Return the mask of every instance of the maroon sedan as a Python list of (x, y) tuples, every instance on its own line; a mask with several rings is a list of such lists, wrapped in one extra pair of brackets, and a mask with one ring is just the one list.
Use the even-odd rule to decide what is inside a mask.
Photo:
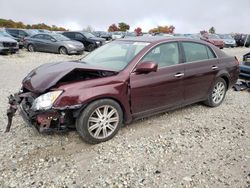
[(226, 92), (237, 80), (239, 73), (239, 65), (237, 59), (229, 56), (213, 45), (206, 42), (191, 39), (152, 37), (139, 37), (118, 40), (109, 43), (97, 49), (82, 59), (77, 61), (45, 64), (31, 71), (24, 79), (22, 83), (22, 89), (16, 94), (9, 97), (10, 106), (8, 113), (9, 122), (6, 131), (10, 128), (12, 118), (18, 106), (25, 120), (36, 127), (40, 132), (57, 131), (64, 131), (75, 127), (84, 141), (91, 143), (99, 143), (111, 139), (118, 131), (123, 123), (130, 123), (132, 120), (202, 101), (210, 107), (216, 107), (223, 102)]
[(224, 41), (217, 35), (215, 34), (206, 34), (202, 36), (201, 39), (210, 43), (216, 46), (221, 49), (223, 49), (225, 45)]

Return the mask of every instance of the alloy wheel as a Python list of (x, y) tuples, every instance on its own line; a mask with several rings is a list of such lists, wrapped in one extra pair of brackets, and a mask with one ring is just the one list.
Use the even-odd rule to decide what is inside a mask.
[(66, 55), (67, 55), (67, 49), (63, 47), (61, 47), (59, 51), (61, 53), (59, 54)]
[(225, 84), (222, 82), (217, 82), (217, 83), (214, 87), (212, 94), (212, 99), (215, 104), (219, 104), (223, 99), (226, 91)]
[(28, 48), (28, 49), (30, 52), (34, 52), (35, 51), (33, 45), (29, 45)]
[(90, 116), (88, 120), (88, 130), (91, 135), (92, 136), (97, 139), (102, 139), (106, 138), (112, 134), (116, 129), (119, 123), (120, 119), (118, 112), (113, 106), (108, 105), (104, 105), (95, 109), (93, 113)]

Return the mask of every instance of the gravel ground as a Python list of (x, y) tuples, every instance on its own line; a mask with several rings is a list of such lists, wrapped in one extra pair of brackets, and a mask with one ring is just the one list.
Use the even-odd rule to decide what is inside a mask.
[[(223, 104), (216, 108), (209, 108), (200, 104), (196, 104), (177, 110), (140, 120), (122, 128), (116, 137), (110, 141), (96, 145), (89, 145), (83, 142), (75, 131), (64, 134), (43, 135), (39, 134), (25, 124), (19, 115), (15, 116), (12, 128), (10, 133), (3, 133), (7, 122), (6, 113), (8, 95), (18, 90), (22, 79), (32, 68), (44, 63), (80, 58), (80, 56), (66, 56), (44, 53), (29, 53), (22, 49), (18, 55), (0, 56), (0, 132), (0, 187), (80, 187), (192, 187), (240, 187), (245, 188), (250, 186), (250, 97), (249, 92), (239, 92), (229, 91)], [(240, 57), (250, 49), (235, 48), (233, 49), (225, 49), (226, 53)]]

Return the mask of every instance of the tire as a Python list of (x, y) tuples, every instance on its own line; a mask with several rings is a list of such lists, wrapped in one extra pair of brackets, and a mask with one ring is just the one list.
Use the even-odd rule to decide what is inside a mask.
[(35, 47), (31, 44), (30, 43), (27, 47), (28, 51), (31, 52), (35, 52)]
[(88, 52), (92, 52), (95, 48), (96, 47), (92, 44), (91, 44), (87, 46), (87, 50)]
[(59, 49), (59, 53), (63, 55), (68, 55), (68, 52), (66, 48), (64, 47), (60, 47)]
[(204, 102), (207, 106), (212, 107), (216, 107), (220, 105), (224, 100), (227, 90), (227, 85), (224, 79), (220, 78), (218, 78), (215, 82), (210, 92), (209, 91), (208, 99), (205, 101)]
[(76, 121), (76, 128), (78, 132), (84, 141), (89, 143), (92, 144), (96, 144), (107, 141), (111, 139), (116, 135), (120, 128), (122, 124), (123, 120), (123, 113), (121, 108), (119, 104), (113, 100), (109, 99), (100, 99), (102, 100), (98, 100), (91, 103), (83, 110), (79, 116)]
[(77, 54), (79, 55), (83, 55), (84, 53), (84, 51), (82, 51)]

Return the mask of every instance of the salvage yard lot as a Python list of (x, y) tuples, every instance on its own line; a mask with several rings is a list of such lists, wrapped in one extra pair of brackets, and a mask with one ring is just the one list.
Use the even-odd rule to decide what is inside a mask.
[[(89, 145), (83, 142), (78, 134), (74, 131), (64, 134), (43, 135), (39, 134), (25, 124), (18, 114), (14, 119), (10, 133), (5, 134), (4, 130), (7, 122), (6, 113), (8, 95), (15, 92), (20, 88), (22, 78), (32, 69), (42, 64), (52, 62), (78, 59), (82, 56), (67, 56), (44, 53), (29, 53), (22, 49), (18, 54), (7, 56), (0, 56), (0, 125), (0, 187), (84, 187), (175, 187), (250, 187), (250, 92), (236, 92), (230, 89), (223, 104), (216, 108), (209, 108), (199, 104), (192, 105), (187, 107), (141, 120), (124, 127), (121, 130), (115, 138), (107, 142), (96, 145)], [(243, 54), (250, 52), (248, 48), (224, 49), (227, 54), (236, 55), (240, 60)]]

